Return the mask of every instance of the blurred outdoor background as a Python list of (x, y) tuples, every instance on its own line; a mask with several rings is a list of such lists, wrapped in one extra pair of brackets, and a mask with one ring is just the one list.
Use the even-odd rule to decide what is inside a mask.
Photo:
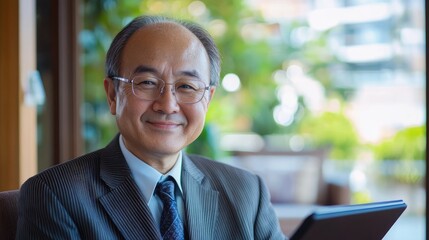
[[(79, 35), (79, 41), (82, 49), (81, 60), (84, 78), (83, 84), (84, 100), (81, 108), (82, 134), (85, 141), (85, 153), (103, 147), (118, 133), (113, 119), (108, 110), (103, 87), (105, 55), (114, 35), (133, 18), (142, 14), (157, 14), (195, 21), (204, 26), (214, 37), (222, 56), (221, 81), (209, 109), (206, 126), (202, 135), (187, 151), (208, 156), (216, 160), (228, 163), (236, 160), (240, 153), (263, 155), (273, 153), (289, 156), (323, 151), (322, 179), (347, 187), (349, 203), (361, 203), (397, 199), (403, 199), (409, 207), (385, 239), (425, 239), (425, 140), (426, 136), (425, 75), (425, 63), (424, 0), (209, 0), (203, 1), (177, 0), (173, 1), (151, 0), (83, 0), (81, 8), (83, 28)], [(286, 186), (286, 182), (277, 182), (279, 188)], [(264, 166), (264, 158), (260, 157), (259, 167)], [(282, 169), (287, 163), (277, 163)]]

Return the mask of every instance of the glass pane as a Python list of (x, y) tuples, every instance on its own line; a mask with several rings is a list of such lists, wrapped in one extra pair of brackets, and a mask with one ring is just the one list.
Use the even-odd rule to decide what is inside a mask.
[[(296, 169), (303, 167), (303, 156), (323, 157), (323, 167), (310, 163), (312, 171), (298, 174), (308, 174), (305, 183), (319, 192), (319, 176), (324, 182), (350, 190), (345, 197), (351, 204), (403, 198), (408, 204), (407, 210), (389, 234), (388, 239), (406, 239), (410, 234), (416, 239), (425, 239), (425, 158), (426, 107), (425, 102), (425, 59), (424, 0), (409, 1), (383, 0), (296, 0), (188, 1), (86, 0), (84, 9), (85, 25), (80, 37), (84, 50), (85, 98), (84, 113), (86, 150), (90, 151), (104, 146), (117, 132), (113, 118), (108, 111), (102, 84), (105, 53), (114, 34), (132, 18), (144, 13), (159, 14), (198, 21), (214, 36), (223, 57), (221, 82), (211, 103), (205, 128), (201, 136), (187, 151), (206, 155), (231, 164), (239, 164), (240, 154), (260, 154), (255, 168), (266, 169), (260, 175), (273, 176), (273, 169), (285, 171), (279, 182), (267, 180), (272, 194), (287, 203), (302, 206), (306, 203), (321, 204), (314, 199), (321, 196), (291, 190), (304, 188), (298, 180)], [(275, 153), (281, 154), (291, 160), (286, 163), (278, 163), (272, 158), (266, 156)], [(296, 207), (301, 217), (309, 210)], [(267, 162), (272, 162), (273, 168), (269, 170)], [(278, 189), (289, 194), (278, 195)]]

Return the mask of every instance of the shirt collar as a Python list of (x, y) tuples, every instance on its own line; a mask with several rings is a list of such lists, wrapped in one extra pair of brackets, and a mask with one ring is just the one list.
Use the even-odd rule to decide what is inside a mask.
[(127, 149), (123, 141), (122, 135), (120, 135), (119, 144), (122, 152), (127, 163), (130, 168), (132, 176), (143, 195), (148, 203), (149, 203), (154, 193), (155, 188), (157, 184), (160, 180), (164, 180), (169, 176), (173, 177), (177, 184), (181, 193), (182, 193), (181, 179), (182, 157), (182, 152), (180, 152), (177, 160), (175, 164), (171, 170), (164, 175), (157, 171), (157, 170), (138, 158)]

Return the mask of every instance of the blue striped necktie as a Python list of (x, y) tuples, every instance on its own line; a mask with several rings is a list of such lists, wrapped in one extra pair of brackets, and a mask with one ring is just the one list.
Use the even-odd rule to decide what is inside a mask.
[(163, 203), (163, 210), (161, 216), (160, 228), (161, 234), (164, 240), (184, 240), (184, 228), (178, 211), (174, 192), (175, 184), (174, 180), (169, 176), (165, 181), (158, 183), (155, 190), (157, 195), (159, 196)]

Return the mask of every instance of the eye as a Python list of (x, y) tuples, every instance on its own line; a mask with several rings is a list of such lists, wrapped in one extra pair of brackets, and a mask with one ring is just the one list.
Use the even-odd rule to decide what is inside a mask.
[(197, 91), (201, 88), (197, 81), (178, 81), (180, 82), (176, 82), (176, 90), (181, 91)]
[(156, 85), (156, 82), (154, 81), (149, 80), (145, 80), (143, 81), (138, 83), (138, 85)]
[(159, 80), (151, 78), (142, 78), (138, 77), (140, 78), (134, 78), (134, 81), (135, 85), (141, 88), (157, 88), (159, 85)]
[(195, 88), (196, 87), (189, 84), (183, 83), (179, 85), (176, 85), (178, 89), (182, 89), (193, 90), (198, 90)]

